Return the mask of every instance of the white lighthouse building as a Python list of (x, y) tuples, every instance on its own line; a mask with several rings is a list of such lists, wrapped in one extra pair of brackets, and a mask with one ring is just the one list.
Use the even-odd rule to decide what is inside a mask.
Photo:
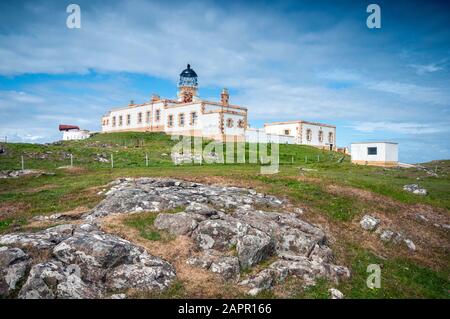
[(245, 137), (245, 129), (247, 125), (247, 109), (240, 106), (229, 104), (229, 94), (226, 88), (222, 90), (220, 102), (207, 101), (198, 97), (198, 78), (196, 73), (188, 64), (186, 69), (181, 72), (179, 81), (177, 99), (161, 99), (158, 95), (153, 95), (150, 101), (140, 104), (131, 103), (127, 106), (112, 109), (102, 117), (102, 132), (140, 131), (149, 132), (164, 132), (168, 134), (199, 136), (216, 140), (242, 141)]
[(266, 123), (263, 129), (248, 128), (247, 108), (230, 104), (230, 98), (227, 88), (222, 90), (219, 102), (205, 100), (200, 98), (198, 94), (198, 76), (188, 63), (186, 70), (182, 71), (179, 78), (177, 99), (164, 99), (154, 94), (150, 101), (140, 104), (131, 103), (126, 106), (112, 109), (102, 117), (102, 132), (106, 133), (111, 132), (133, 131), (152, 132), (163, 132), (170, 134), (196, 136), (222, 141), (246, 141), (252, 143), (271, 143), (304, 144), (332, 150), (336, 150), (336, 127), (332, 125), (299, 120), (284, 122)]

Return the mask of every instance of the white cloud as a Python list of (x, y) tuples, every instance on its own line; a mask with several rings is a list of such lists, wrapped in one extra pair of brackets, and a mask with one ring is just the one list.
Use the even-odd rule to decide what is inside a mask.
[(438, 71), (443, 70), (443, 67), (437, 65), (437, 64), (432, 63), (430, 64), (411, 64), (410, 66), (415, 69), (417, 74), (419, 75), (423, 75), (429, 73), (433, 73)]
[(450, 129), (446, 123), (434, 123), (430, 124), (424, 123), (418, 123), (412, 122), (408, 123), (402, 122), (359, 122), (349, 126), (357, 131), (368, 133), (377, 132), (391, 132), (405, 134), (411, 134), (415, 135), (420, 134), (433, 134), (450, 131)]

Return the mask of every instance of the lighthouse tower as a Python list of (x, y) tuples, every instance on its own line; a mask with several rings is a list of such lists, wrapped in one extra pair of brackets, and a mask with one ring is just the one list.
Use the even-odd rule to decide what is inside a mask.
[(198, 78), (196, 73), (190, 66), (190, 64), (187, 64), (187, 68), (180, 73), (180, 77), (178, 87), (178, 102), (188, 103), (197, 100), (198, 94)]

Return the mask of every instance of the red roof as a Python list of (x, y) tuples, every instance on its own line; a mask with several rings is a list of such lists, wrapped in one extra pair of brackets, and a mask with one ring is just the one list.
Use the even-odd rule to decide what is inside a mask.
[(79, 127), (74, 125), (68, 125), (60, 124), (59, 126), (59, 130), (62, 131), (76, 130), (75, 129), (79, 130)]

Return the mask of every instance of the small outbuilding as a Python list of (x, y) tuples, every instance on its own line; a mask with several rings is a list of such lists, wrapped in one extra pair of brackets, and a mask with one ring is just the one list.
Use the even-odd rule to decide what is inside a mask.
[(390, 142), (360, 142), (358, 143), (351, 143), (351, 162), (355, 164), (365, 165), (384, 166), (398, 166), (398, 143)]
[(87, 130), (80, 130), (79, 126), (62, 124), (60, 125), (59, 126), (59, 130), (63, 132), (63, 140), (82, 140), (90, 137), (91, 133)]

